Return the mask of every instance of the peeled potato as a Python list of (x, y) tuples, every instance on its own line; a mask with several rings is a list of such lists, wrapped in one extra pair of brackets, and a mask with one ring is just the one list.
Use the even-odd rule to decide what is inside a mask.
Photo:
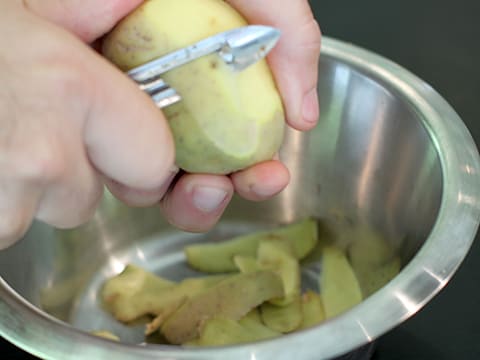
[[(189, 172), (227, 174), (273, 157), (282, 143), (284, 128), (284, 116), (282, 103), (269, 68), (264, 59), (241, 72), (235, 72), (215, 54), (204, 57), (164, 74), (162, 78), (182, 96), (181, 102), (164, 109), (175, 140), (177, 166)], [(151, 0), (145, 2), (122, 21), (106, 38), (103, 48), (104, 55), (123, 70), (128, 70), (153, 59), (218, 33), (247, 25), (246, 21), (231, 7), (222, 0)]]

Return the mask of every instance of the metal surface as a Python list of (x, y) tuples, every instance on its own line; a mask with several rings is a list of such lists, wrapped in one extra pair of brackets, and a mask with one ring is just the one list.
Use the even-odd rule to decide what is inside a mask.
[(157, 107), (161, 109), (174, 104), (181, 101), (181, 96), (162, 79), (158, 78), (147, 82), (139, 84), (140, 89), (146, 92), (152, 99), (157, 106)]
[[(480, 164), (477, 150), (466, 128), (451, 107), (429, 86), (397, 65), (364, 50), (330, 39), (324, 39), (320, 73), (321, 122), (313, 132), (307, 134), (290, 131), (280, 155), (291, 171), (292, 180), (287, 190), (266, 203), (250, 203), (236, 198), (218, 227), (208, 235), (196, 235), (179, 232), (166, 225), (156, 209), (130, 210), (107, 197), (91, 223), (74, 232), (58, 232), (37, 223), (22, 241), (14, 247), (0, 253), (0, 334), (19, 346), (45, 359), (79, 359), (113, 357), (118, 359), (327, 359), (340, 356), (370, 342), (411, 316), (423, 306), (446, 284), (466, 255), (477, 230), (480, 211)], [(174, 347), (119, 344), (91, 336), (77, 329), (92, 330), (111, 321), (97, 306), (98, 289), (104, 278), (121, 270), (126, 262), (134, 262), (175, 279), (192, 273), (182, 262), (181, 246), (192, 241), (221, 239), (232, 234), (292, 221), (310, 214), (333, 224), (340, 224), (339, 233), (366, 226), (379, 231), (396, 247), (404, 265), (402, 271), (394, 280), (350, 311), (317, 327), (265, 342), (217, 349), (182, 350)], [(138, 342), (136, 330), (121, 327), (127, 341)], [(36, 308), (41, 305), (61, 321)], [(305, 281), (312, 276), (308, 271), (304, 276)]]
[(273, 48), (280, 38), (280, 31), (271, 27), (259, 25), (250, 25), (221, 33), (200, 41), (190, 46), (183, 48), (142, 65), (129, 71), (128, 74), (132, 79), (139, 83), (144, 83), (149, 80), (154, 79), (166, 72), (190, 62), (201, 57), (215, 53), (218, 53), (225, 63), (231, 66), (233, 70), (240, 71), (253, 64), (267, 55), (269, 51)]
[(192, 45), (178, 50), (130, 70), (127, 74), (138, 83), (141, 89), (149, 94), (160, 109), (181, 101), (181, 96), (160, 78), (162, 74), (204, 56), (217, 53), (221, 59), (235, 71), (241, 71), (263, 58), (273, 49), (280, 37), (280, 31), (271, 27), (259, 25), (250, 25), (223, 32), (200, 41)]

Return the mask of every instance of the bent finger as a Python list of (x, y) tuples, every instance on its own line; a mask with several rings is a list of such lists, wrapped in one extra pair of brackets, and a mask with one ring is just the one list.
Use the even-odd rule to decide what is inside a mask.
[(97, 56), (92, 61), (92, 65), (89, 69), (90, 75), (94, 82), (90, 87), (89, 100), (89, 109), (84, 130), (84, 137), (90, 159), (97, 169), (107, 177), (129, 188), (148, 191), (160, 188), (169, 178), (176, 169), (174, 165), (174, 144), (170, 129), (165, 118), (162, 113), (155, 105), (151, 98), (138, 89), (136, 84), (100, 57), (92, 53), (92, 57)]

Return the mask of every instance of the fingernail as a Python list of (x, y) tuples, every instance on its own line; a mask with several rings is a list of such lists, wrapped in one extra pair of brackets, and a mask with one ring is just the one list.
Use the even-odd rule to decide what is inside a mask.
[(269, 198), (275, 195), (280, 191), (277, 187), (273, 187), (258, 185), (254, 185), (250, 187), (251, 191), (261, 198)]
[(310, 90), (304, 98), (303, 103), (302, 112), (303, 120), (308, 123), (312, 124), (317, 123), (319, 116), (319, 105), (317, 89), (313, 88), (314, 89)]
[(203, 212), (212, 212), (218, 209), (219, 206), (223, 203), (227, 196), (227, 191), (218, 188), (198, 186), (193, 189), (193, 203), (195, 207), (199, 210)]

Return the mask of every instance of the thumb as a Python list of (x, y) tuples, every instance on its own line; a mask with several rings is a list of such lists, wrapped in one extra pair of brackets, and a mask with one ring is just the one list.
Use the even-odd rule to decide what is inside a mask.
[(290, 125), (299, 130), (309, 130), (316, 125), (319, 115), (319, 110), (317, 92), (317, 78), (321, 36), (319, 27), (314, 18), (307, 0), (265, 0), (261, 1), (253, 0), (228, 0), (228, 2), (247, 18), (250, 23), (270, 25), (279, 28), (282, 32), (282, 36), (278, 44), (273, 50), (268, 59), (284, 101), (287, 119)]
[(114, 25), (122, 18), (144, 1), (142, 0), (104, 0), (100, 1), (96, 0), (24, 0), (23, 3), (27, 9), (47, 20), (56, 24), (75, 34), (85, 42), (89, 43), (100, 37), (113, 28)]

